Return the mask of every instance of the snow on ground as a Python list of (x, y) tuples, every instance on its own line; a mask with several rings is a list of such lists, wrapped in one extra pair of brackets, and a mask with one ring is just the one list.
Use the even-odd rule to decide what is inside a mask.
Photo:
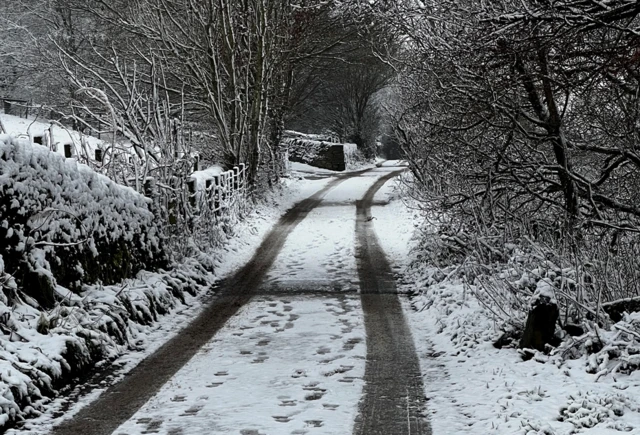
[(387, 206), (373, 206), (374, 226), (381, 244), (394, 265), (402, 267), (402, 290), (410, 293), (421, 291), (420, 295), (404, 304), (421, 362), (429, 415), (434, 434), (525, 434), (566, 435), (576, 433), (599, 435), (640, 432), (640, 374), (637, 370), (629, 376), (619, 375), (595, 381), (596, 376), (585, 372), (585, 357), (559, 364), (542, 355), (525, 362), (515, 349), (497, 349), (491, 344), (500, 334), (490, 317), (462, 284), (449, 282), (428, 285), (433, 269), (416, 261), (416, 251), (408, 254), (412, 264), (402, 261), (413, 245), (412, 231), (419, 222), (416, 212), (406, 208), (397, 194), (393, 181), (386, 184), (375, 197), (375, 201), (392, 201)]
[(401, 182), (399, 178), (394, 178), (388, 182), (376, 193), (371, 210), (373, 227), (384, 251), (394, 271), (399, 273), (407, 264), (410, 255), (410, 251), (414, 244), (414, 231), (420, 218), (418, 212), (410, 209), (402, 199), (401, 188)]
[(310, 212), (307, 216), (294, 230), (287, 240), (273, 267), (265, 279), (266, 286), (296, 289), (314, 282), (314, 288), (335, 291), (357, 291), (358, 281), (354, 246), (356, 210), (355, 201), (361, 197), (381, 174), (377, 171), (344, 181), (336, 188), (328, 192), (324, 198), (323, 204)]
[(350, 433), (363, 383), (365, 345), (359, 298), (352, 295), (309, 299), (297, 296), (286, 298), (259, 297), (246, 306), (186, 365), (150, 400), (128, 421), (115, 431), (116, 435), (149, 433), (152, 429), (161, 433), (177, 433), (184, 435), (211, 433), (220, 434), (343, 434)]
[[(357, 291), (357, 271), (354, 256), (356, 202), (385, 171), (380, 169), (345, 181), (326, 194), (322, 204), (308, 215), (289, 236), (262, 287), (262, 294), (246, 306), (153, 398), (114, 434), (139, 434), (152, 429), (165, 433), (195, 434), (206, 433), (276, 434), (343, 434), (351, 432), (362, 392), (366, 349), (361, 307)], [(319, 296), (318, 290), (332, 291)]]
[[(176, 305), (165, 316), (160, 316), (157, 322), (149, 326), (135, 325), (136, 330), (131, 332), (136, 339), (134, 347), (112, 362), (113, 367), (119, 367), (110, 379), (101, 383), (90, 395), (82, 397), (77, 404), (71, 406), (65, 398), (57, 398), (45, 404), (47, 411), (37, 418), (29, 419), (21, 430), (10, 429), (6, 434), (15, 435), (24, 433), (37, 434), (47, 433), (54, 424), (62, 419), (61, 415), (64, 411), (64, 418), (69, 418), (97, 397), (108, 385), (120, 379), (141, 361), (178, 333), (189, 321), (197, 316), (202, 308), (202, 302), (209, 295), (201, 294), (196, 297), (185, 294), (185, 303)], [(234, 226), (234, 233), (223, 247), (209, 254), (214, 258), (210, 261), (215, 267), (215, 277), (207, 277), (207, 281), (217, 278), (222, 278), (235, 270), (249, 260), (265, 235), (282, 214), (296, 203), (324, 187), (331, 180), (325, 179), (286, 181), (282, 189), (275, 190), (268, 198), (257, 204), (244, 220)], [(154, 282), (160, 280), (160, 273), (141, 272), (136, 279), (129, 280), (125, 283), (129, 289), (142, 289), (152, 287)], [(187, 259), (182, 267), (187, 269), (196, 267), (197, 263), (194, 259)], [(78, 386), (71, 395), (77, 395), (83, 386)], [(119, 286), (112, 286), (116, 292)], [(103, 292), (107, 287), (99, 289)]]
[(427, 293), (412, 301), (418, 310), (410, 318), (421, 357), (426, 389), (434, 433), (461, 434), (493, 433), (506, 434), (563, 434), (581, 433), (602, 435), (623, 432), (640, 432), (640, 415), (639, 410), (640, 376), (636, 371), (629, 377), (622, 376), (595, 383), (595, 375), (585, 373), (585, 359), (569, 361), (559, 366), (554, 365), (545, 355), (524, 362), (515, 349), (497, 349), (491, 344), (499, 334), (489, 317), (461, 284), (447, 284), (433, 285)]

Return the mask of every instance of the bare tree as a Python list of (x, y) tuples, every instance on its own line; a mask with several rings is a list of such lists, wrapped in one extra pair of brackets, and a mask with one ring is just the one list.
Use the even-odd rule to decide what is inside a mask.
[(631, 267), (637, 247), (640, 217), (638, 206), (638, 113), (640, 90), (640, 63), (638, 59), (640, 12), (637, 2), (618, 1), (590, 2), (571, 0), (556, 2), (520, 1), (489, 2), (470, 0), (420, 4), (412, 1), (376, 2), (372, 7), (394, 25), (397, 34), (404, 39), (403, 52), (387, 59), (401, 72), (395, 87), (399, 101), (395, 115), (395, 126), (399, 141), (409, 159), (417, 188), (414, 192), (443, 222), (441, 229), (449, 254), (466, 263), (507, 261), (506, 244), (516, 244), (532, 255), (579, 271), (578, 284), (557, 290), (565, 305), (594, 316), (598, 301), (639, 295), (637, 268)]

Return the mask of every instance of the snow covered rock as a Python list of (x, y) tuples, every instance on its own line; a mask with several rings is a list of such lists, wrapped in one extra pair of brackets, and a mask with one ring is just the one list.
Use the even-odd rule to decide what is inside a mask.
[(537, 283), (536, 290), (530, 301), (531, 308), (528, 315), (526, 325), (520, 343), (520, 348), (533, 349), (544, 351), (547, 344), (550, 344), (554, 342), (555, 325), (559, 315), (559, 311), (553, 288), (553, 283), (546, 278), (541, 280)]

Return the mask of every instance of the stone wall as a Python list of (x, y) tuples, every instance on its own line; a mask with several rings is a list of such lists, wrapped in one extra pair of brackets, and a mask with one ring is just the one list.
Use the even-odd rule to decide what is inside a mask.
[(326, 169), (338, 171), (344, 171), (346, 168), (344, 149), (343, 144), (333, 144), (328, 146), (321, 152), (319, 152), (315, 159), (310, 164), (313, 166)]
[(344, 171), (346, 168), (345, 154), (343, 144), (336, 144), (328, 142), (296, 138), (291, 138), (286, 141), (288, 146), (289, 156), (289, 160), (307, 164), (317, 167), (337, 171)]

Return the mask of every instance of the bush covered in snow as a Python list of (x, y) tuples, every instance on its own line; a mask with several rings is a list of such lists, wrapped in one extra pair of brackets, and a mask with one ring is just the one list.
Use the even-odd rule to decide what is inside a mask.
[[(0, 249), (6, 272), (12, 275), (26, 294), (45, 307), (52, 307), (61, 296), (55, 292), (58, 284), (78, 292), (83, 283), (101, 282), (109, 285), (134, 275), (143, 268), (152, 269), (166, 264), (158, 229), (154, 223), (154, 217), (148, 207), (148, 200), (132, 190), (118, 185), (73, 160), (51, 153), (47, 148), (5, 135), (0, 137), (0, 239), (6, 241)], [(9, 304), (16, 295), (9, 291), (4, 297)]]
[(58, 301), (53, 309), (46, 310), (34, 305), (28, 297), (21, 297), (16, 284), (0, 267), (0, 282), (4, 290), (18, 291), (12, 307), (0, 300), (0, 432), (26, 418), (40, 415), (61, 388), (88, 374), (97, 363), (114, 358), (144, 343), (146, 333), (159, 316), (170, 312), (181, 303), (212, 285), (214, 277), (197, 262), (192, 260), (167, 272), (140, 272), (136, 279), (128, 279), (117, 285), (85, 285), (79, 295), (58, 286), (57, 291), (67, 297)]
[[(496, 327), (488, 331), (497, 347), (517, 347), (530, 310), (540, 298), (557, 305), (560, 315), (556, 324), (556, 341), (546, 349), (547, 357), (540, 361), (553, 361), (558, 364), (567, 359), (584, 359), (584, 370), (599, 377), (610, 375), (617, 376), (640, 370), (640, 313), (636, 313), (640, 304), (637, 294), (637, 272), (630, 265), (638, 256), (629, 254), (637, 246), (629, 241), (617, 240), (619, 248), (628, 251), (623, 258), (609, 255), (610, 244), (599, 244), (586, 238), (580, 240), (582, 250), (563, 249), (560, 245), (553, 246), (540, 237), (536, 238), (523, 234), (507, 239), (501, 230), (488, 230), (482, 234), (474, 233), (461, 226), (454, 226), (449, 222), (440, 222), (422, 233), (419, 244), (416, 249), (414, 267), (428, 269), (429, 273), (422, 278), (419, 287), (423, 293), (429, 295), (430, 304), (442, 303), (443, 298), (438, 289), (445, 283), (458, 283), (463, 290), (463, 298), (472, 300), (481, 308), (483, 315)], [(531, 358), (534, 354), (528, 351), (522, 354), (524, 358)], [(462, 340), (465, 334), (456, 334), (456, 340)]]

